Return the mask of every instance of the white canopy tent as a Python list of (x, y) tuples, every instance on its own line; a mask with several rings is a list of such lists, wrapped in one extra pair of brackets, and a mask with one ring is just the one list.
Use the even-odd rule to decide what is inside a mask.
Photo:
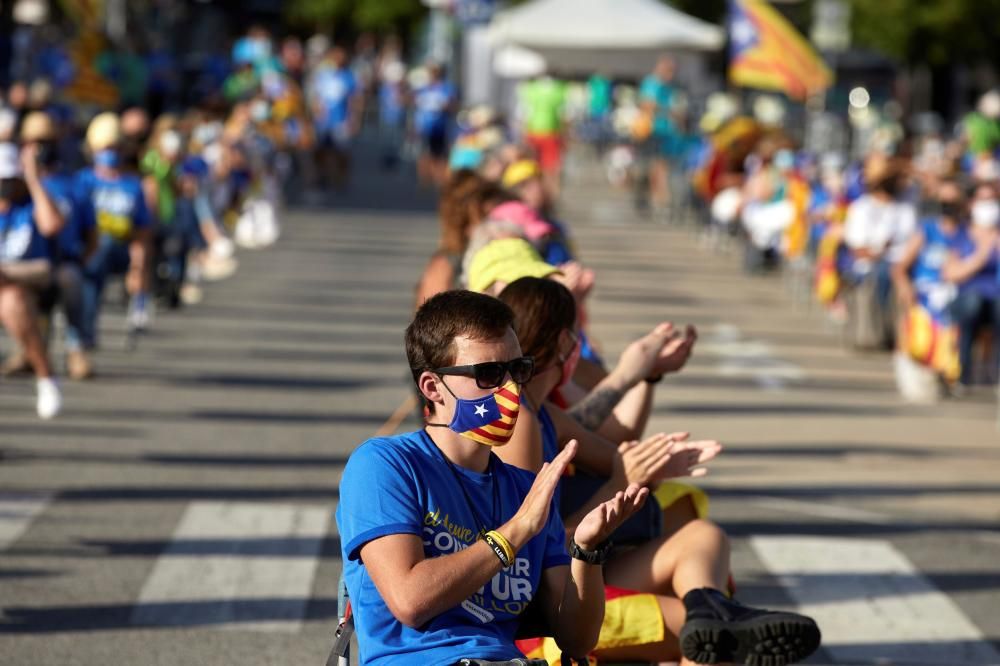
[(536, 0), (525, 5), (499, 13), (492, 21), (489, 31), (490, 40), (498, 50), (509, 44), (534, 51), (544, 58), (550, 71), (572, 74), (600, 71), (610, 75), (637, 76), (649, 70), (657, 54), (664, 52), (703, 52), (720, 50), (725, 42), (724, 31), (719, 27), (687, 15), (656, 0)]

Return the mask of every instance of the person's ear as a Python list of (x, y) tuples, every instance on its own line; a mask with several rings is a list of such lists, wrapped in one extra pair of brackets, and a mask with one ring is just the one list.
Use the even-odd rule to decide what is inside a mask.
[(429, 402), (436, 404), (444, 404), (443, 388), (440, 378), (436, 375), (428, 371), (424, 371), (418, 378), (417, 385), (420, 392)]

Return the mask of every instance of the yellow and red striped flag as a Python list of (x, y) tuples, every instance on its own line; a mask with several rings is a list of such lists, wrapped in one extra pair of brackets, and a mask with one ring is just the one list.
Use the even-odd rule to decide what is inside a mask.
[(791, 98), (800, 100), (823, 91), (832, 86), (833, 74), (821, 57), (795, 28), (765, 0), (730, 0), (729, 24), (730, 44), (729, 80), (734, 84), (751, 88), (781, 91)]

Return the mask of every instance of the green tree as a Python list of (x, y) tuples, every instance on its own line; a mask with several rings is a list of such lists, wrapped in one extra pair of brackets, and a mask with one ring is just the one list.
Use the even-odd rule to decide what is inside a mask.
[(913, 64), (922, 63), (938, 66), (959, 62), (1000, 61), (1000, 42), (995, 38), (1000, 32), (1000, 0), (851, 0), (852, 14), (852, 38), (856, 45), (873, 48), (901, 61)]
[(426, 14), (426, 7), (417, 0), (291, 0), (285, 3), (285, 18), (291, 25), (318, 27), (325, 29), (346, 24), (354, 31), (379, 31), (404, 28), (410, 26)]

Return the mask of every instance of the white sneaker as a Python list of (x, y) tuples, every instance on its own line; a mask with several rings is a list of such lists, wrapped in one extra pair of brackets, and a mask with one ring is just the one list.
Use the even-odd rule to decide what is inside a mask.
[(62, 396), (57, 384), (52, 378), (42, 378), (37, 380), (37, 402), (36, 407), (38, 416), (42, 419), (48, 420), (53, 418), (61, 411), (62, 403)]
[(141, 309), (137, 308), (132, 308), (127, 317), (127, 325), (132, 329), (139, 331), (145, 331), (149, 326), (151, 318), (147, 307)]

